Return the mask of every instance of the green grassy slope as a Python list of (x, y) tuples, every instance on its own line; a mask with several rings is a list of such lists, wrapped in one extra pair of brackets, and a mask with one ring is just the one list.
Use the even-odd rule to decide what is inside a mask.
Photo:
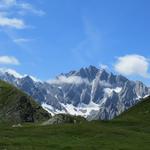
[(127, 122), (131, 122), (146, 124), (150, 124), (150, 97), (147, 97), (136, 105), (125, 112), (121, 114), (121, 115), (114, 119), (114, 121)]
[(50, 116), (49, 115), (46, 111), (42, 109), (42, 107), (35, 102), (31, 97), (27, 96), (27, 95), (16, 88), (3, 81), (0, 81), (0, 122), (8, 122), (12, 123), (27, 122), (36, 122), (49, 119)]
[(102, 122), (98, 121), (88, 122), (90, 123), (72, 124), (55, 125), (43, 126), (32, 125), (28, 124), (20, 128), (13, 128), (8, 126), (0, 125), (0, 149), (5, 150), (3, 149), (12, 150), (70, 150), (150, 150), (150, 127), (149, 123), (150, 117), (149, 113), (150, 107), (150, 98), (147, 99), (140, 103), (112, 121), (104, 121)]

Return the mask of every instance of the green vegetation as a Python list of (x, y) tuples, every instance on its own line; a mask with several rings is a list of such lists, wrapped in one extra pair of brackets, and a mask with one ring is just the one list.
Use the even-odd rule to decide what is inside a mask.
[(99, 123), (101, 122), (90, 122), (92, 123), (74, 124), (53, 125), (45, 126), (39, 126), (27, 125), (20, 128), (15, 128), (3, 126), (0, 127), (0, 149), (5, 150), (3, 149), (12, 150), (149, 150), (150, 144), (150, 127), (146, 125), (132, 124), (129, 123), (125, 124), (113, 123), (105, 122)]
[(124, 122), (137, 123), (141, 124), (145, 124), (150, 125), (150, 97), (145, 98), (143, 101), (140, 102), (135, 106), (131, 108), (125, 112), (120, 115), (120, 116), (113, 120), (116, 120), (114, 121)]
[(50, 115), (38, 104), (30, 97), (16, 88), (3, 81), (0, 81), (0, 122), (10, 123), (14, 123), (31, 122), (37, 122), (49, 119), (50, 117)]
[[(102, 121), (82, 122), (78, 124), (62, 124), (54, 125), (42, 126), (35, 124), (23, 124), (23, 127), (14, 128), (10, 126), (3, 123), (0, 124), (0, 150), (149, 150), (150, 148), (150, 98), (147, 98), (134, 107), (130, 109), (115, 119), (111, 121)], [(5, 105), (8, 104), (10, 105), (10, 103), (6, 102)], [(2, 108), (0, 105), (0, 112)]]

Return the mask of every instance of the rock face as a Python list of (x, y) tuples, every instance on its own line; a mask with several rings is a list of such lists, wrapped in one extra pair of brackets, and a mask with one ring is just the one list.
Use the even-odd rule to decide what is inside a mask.
[(20, 123), (27, 122), (39, 122), (47, 120), (51, 117), (49, 113), (47, 112), (38, 104), (30, 97), (25, 94), (16, 88), (2, 81), (0, 81), (0, 122)]
[(90, 120), (100, 119), (104, 120), (108, 120), (113, 118), (129, 108), (133, 106), (140, 101), (140, 99), (149, 95), (150, 95), (150, 89), (143, 84), (142, 82), (138, 81), (137, 82), (131, 81), (121, 75), (116, 75), (109, 73), (103, 69), (99, 69), (93, 66), (90, 66), (86, 68), (82, 68), (77, 71), (72, 71), (65, 74), (61, 74), (54, 79), (48, 82), (43, 82), (34, 80), (31, 76), (26, 76), (18, 77), (6, 71), (0, 73), (0, 78), (14, 85), (24, 91), (35, 99), (41, 104), (43, 108), (50, 112), (52, 115), (62, 113), (74, 115), (80, 115), (85, 117)]
[(52, 118), (47, 121), (43, 122), (42, 125), (46, 125), (57, 124), (77, 124), (81, 123), (86, 122), (86, 119), (80, 116), (73, 116), (65, 114), (58, 114), (52, 117)]

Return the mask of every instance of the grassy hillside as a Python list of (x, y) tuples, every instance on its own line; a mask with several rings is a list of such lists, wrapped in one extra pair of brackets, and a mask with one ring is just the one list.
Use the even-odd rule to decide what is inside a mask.
[(27, 95), (16, 88), (12, 86), (5, 82), (1, 81), (0, 82), (0, 122), (14, 123), (27, 122), (36, 122), (49, 119), (50, 117), (48, 113), (44, 110), (43, 110), (41, 106), (36, 103), (31, 97), (27, 96)]
[(125, 112), (120, 115), (120, 116), (113, 120), (123, 122), (127, 121), (125, 122), (132, 122), (146, 124), (150, 124), (150, 97), (145, 98), (143, 101), (142, 101), (137, 104), (137, 105), (131, 108)]
[(150, 122), (149, 124), (150, 117), (149, 113), (150, 107), (150, 98), (145, 99), (145, 100), (115, 119), (111, 121), (102, 122), (98, 121), (88, 122), (90, 123), (70, 124), (53, 125), (45, 126), (40, 126), (27, 124), (20, 128), (13, 128), (8, 126), (0, 125), (0, 149), (5, 150), (3, 149), (12, 150), (70, 150), (150, 150)]

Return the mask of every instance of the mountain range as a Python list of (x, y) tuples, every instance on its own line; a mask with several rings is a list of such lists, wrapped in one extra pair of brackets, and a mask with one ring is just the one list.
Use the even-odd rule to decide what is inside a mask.
[(112, 119), (131, 107), (138, 103), (141, 99), (150, 95), (150, 88), (145, 85), (139, 81), (132, 81), (121, 75), (115, 75), (103, 69), (99, 69), (93, 66), (91, 66), (75, 71), (71, 71), (68, 73), (63, 73), (59, 75), (53, 80), (47, 81), (45, 82), (38, 80), (31, 76), (27, 75), (23, 76), (16, 72), (12, 70), (8, 70), (0, 69), (0, 79), (8, 82), (9, 83), (14, 85), (25, 92), (30, 96), (31, 96), (46, 110), (53, 115), (61, 113), (83, 116), (89, 120), (108, 120)]

